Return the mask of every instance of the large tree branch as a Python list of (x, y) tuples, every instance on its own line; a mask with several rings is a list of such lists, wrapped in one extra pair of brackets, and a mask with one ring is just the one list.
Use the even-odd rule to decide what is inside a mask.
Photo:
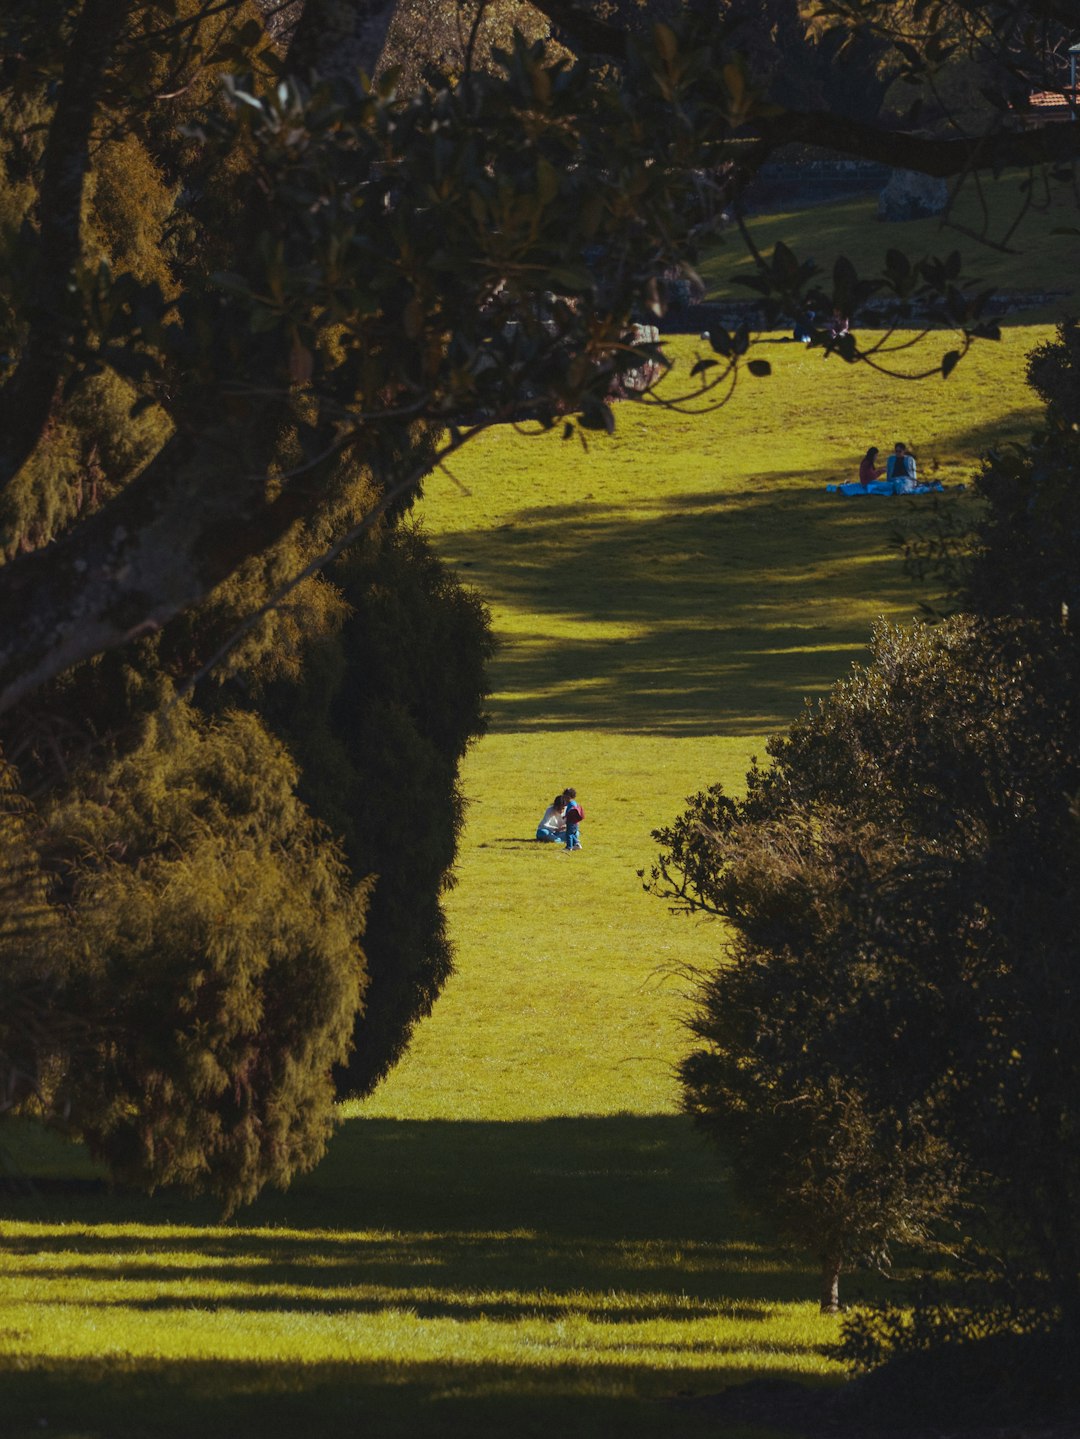
[(112, 51), (126, 21), (128, 7), (120, 0), (86, 0), (66, 53), (57, 102), (48, 131), (37, 209), (39, 228), (32, 278), (33, 299), (28, 309), (29, 331), (16, 370), (0, 392), (0, 487), (9, 483), (33, 452), (53, 410), (76, 335), (70, 312), (69, 283), (81, 253), (81, 214), (83, 193), (90, 162), (90, 143), (97, 102)]
[(125, 642), (137, 634), (152, 631), (203, 599), (250, 555), (264, 552), (320, 503), (320, 476), (306, 475), (304, 483), (284, 484), (275, 500), (267, 501), (265, 478), (280, 426), (270, 411), (247, 424), (224, 428), (200, 441), (174, 436), (145, 471), (104, 508), (40, 551), (25, 555), (0, 568), (0, 611), (6, 618), (0, 633), (0, 713), (73, 665)]

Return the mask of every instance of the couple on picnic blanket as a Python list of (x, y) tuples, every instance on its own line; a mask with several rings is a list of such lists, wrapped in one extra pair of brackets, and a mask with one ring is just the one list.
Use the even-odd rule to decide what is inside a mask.
[(918, 482), (915, 456), (904, 443), (897, 441), (883, 468), (877, 466), (878, 449), (874, 446), (869, 447), (859, 466), (858, 481), (826, 486), (827, 491), (849, 496), (870, 494), (899, 495), (923, 494), (942, 491), (944, 486), (937, 480), (924, 485)]
[(536, 832), (536, 840), (547, 843), (563, 843), (568, 852), (581, 850), (579, 827), (584, 817), (583, 807), (577, 798), (575, 789), (569, 787), (558, 795), (544, 813)]

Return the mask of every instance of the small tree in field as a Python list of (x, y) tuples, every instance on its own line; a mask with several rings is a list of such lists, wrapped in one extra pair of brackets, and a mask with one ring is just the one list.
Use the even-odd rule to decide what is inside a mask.
[(666, 847), (652, 884), (680, 904), (721, 915), (733, 928), (732, 957), (703, 984), (692, 1029), (702, 1044), (682, 1065), (687, 1106), (730, 1150), (737, 1175), (755, 1204), (806, 1243), (847, 1253), (872, 1248), (875, 1236), (916, 1241), (974, 1204), (1009, 1238), (992, 1258), (1045, 1314), (1079, 1322), (1080, 1060), (1070, 1038), (1080, 1020), (1076, 935), (1080, 930), (1080, 832), (1074, 798), (1080, 788), (1073, 656), (1061, 633), (1026, 621), (984, 622), (959, 617), (931, 630), (879, 630), (873, 660), (770, 746), (773, 768), (751, 771), (746, 799), (701, 795), (673, 829), (658, 835)]
[[(745, 1203), (770, 1217), (787, 1240), (816, 1253), (821, 1267), (820, 1308), (838, 1310), (840, 1272), (866, 1263), (887, 1270), (894, 1245), (924, 1243), (956, 1194), (956, 1156), (931, 1123), (935, 1088), (914, 1065), (899, 1091), (885, 1094), (874, 1078), (882, 1047), (895, 1042), (891, 1015), (910, 960), (898, 956), (918, 939), (918, 926), (902, 891), (881, 888), (892, 867), (917, 863), (884, 826), (865, 820), (851, 826), (838, 810), (780, 795), (775, 776), (754, 770), (746, 802), (732, 802), (718, 787), (697, 797), (675, 826), (656, 835), (666, 849), (652, 876), (653, 889), (685, 907), (728, 919), (734, 930), (729, 959), (701, 980), (689, 1028), (699, 1044), (679, 1065), (685, 1108), (723, 1150)], [(865, 941), (876, 932), (885, 942), (884, 952)]]

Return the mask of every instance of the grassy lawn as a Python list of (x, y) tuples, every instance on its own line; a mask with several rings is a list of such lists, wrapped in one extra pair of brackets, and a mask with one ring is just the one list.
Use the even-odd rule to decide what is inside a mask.
[[(802, 259), (814, 258), (827, 281), (836, 255), (846, 254), (862, 276), (880, 274), (888, 248), (900, 249), (914, 261), (926, 255), (945, 256), (958, 249), (964, 260), (964, 273), (1004, 292), (1055, 292), (1076, 296), (1077, 240), (1075, 233), (1055, 234), (1061, 228), (1076, 230), (1075, 199), (1060, 185), (1048, 196), (1036, 181), (1030, 206), (1025, 210), (1025, 174), (1010, 174), (980, 194), (970, 180), (956, 199), (949, 216), (898, 223), (877, 221), (877, 196), (859, 196), (826, 206), (751, 217), (747, 226), (760, 252), (768, 256), (780, 239)], [(736, 230), (732, 230), (723, 244), (709, 255), (699, 269), (711, 298), (751, 299), (754, 293), (734, 281), (753, 273), (753, 262)], [(1034, 308), (1008, 318), (1007, 323), (1049, 320), (1063, 311), (1060, 303)]]
[[(906, 438), (948, 484), (964, 479), (985, 444), (1027, 432), (1036, 416), (1022, 381), (1023, 352), (1047, 332), (1011, 328), (1000, 346), (984, 346), (943, 383), (885, 382), (781, 343), (767, 350), (775, 375), (741, 385), (725, 411), (698, 419), (634, 404), (620, 407), (616, 435), (589, 446), (498, 431), (481, 439), (427, 489), (422, 522), (491, 603), (501, 647), (494, 666), (491, 731), (465, 763), (470, 812), (450, 911), (459, 969), (404, 1062), (368, 1104), (347, 1105), (327, 1162), (286, 1195), (271, 1195), (223, 1226), (206, 1203), (111, 1194), (82, 1156), (26, 1128), (10, 1144), (37, 1192), (0, 1191), (0, 1434), (6, 1436), (287, 1435), (740, 1435), (685, 1399), (760, 1374), (834, 1382), (839, 1373), (822, 1352), (836, 1326), (815, 1313), (810, 1261), (786, 1254), (733, 1207), (722, 1165), (679, 1114), (672, 1068), (682, 1049), (683, 968), (715, 959), (723, 938), (714, 926), (671, 917), (636, 878), (654, 854), (649, 830), (674, 816), (684, 796), (719, 776), (734, 785), (766, 736), (862, 656), (874, 617), (910, 618), (926, 595), (907, 580), (890, 541), (928, 501), (836, 500), (823, 485), (849, 476), (866, 445)], [(535, 845), (530, 838), (546, 802), (572, 782), (587, 806), (581, 855)], [(684, 374), (696, 345), (680, 341), (674, 351)]]

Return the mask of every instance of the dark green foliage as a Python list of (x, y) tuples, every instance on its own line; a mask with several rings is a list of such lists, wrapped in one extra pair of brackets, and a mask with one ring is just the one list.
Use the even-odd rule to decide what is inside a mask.
[(1071, 320), (1060, 325), (1056, 340), (1039, 346), (1029, 357), (1028, 378), (1047, 406), (1045, 428), (1026, 446), (989, 456), (980, 474), (977, 486), (989, 502), (988, 516), (978, 537), (978, 547), (970, 583), (970, 602), (979, 612), (997, 615), (1015, 613), (1031, 616), (1061, 631), (1062, 643), (1077, 636), (1080, 607), (1080, 429), (1080, 324)]
[(417, 1020), (428, 1013), (452, 968), (452, 956), (440, 903), (440, 892), (448, 886), (464, 806), (457, 784), (458, 761), (483, 728), (481, 707), (486, 692), (485, 661), (491, 647), (487, 614), (479, 599), (462, 589), (415, 528), (404, 528), (339, 565), (334, 576), (351, 611), (340, 632), (315, 649), (299, 685), (275, 687), (268, 703), (302, 768), (301, 792), (314, 810), (342, 840), (353, 873), (377, 875), (364, 938), (371, 979), (352, 1057), (339, 1082), (343, 1093), (367, 1094), (399, 1057)]
[(352, 883), (332, 843), (295, 796), (295, 766), (254, 717), (234, 714), (211, 726), (180, 705), (148, 724), (139, 746), (108, 768), (94, 767), (65, 804), (53, 807), (42, 849), (47, 863), (61, 878), (83, 955), (67, 991), (72, 1007), (94, 1021), (85, 1043), (70, 1045), (48, 1106), (56, 1121), (83, 1137), (119, 1178), (152, 1188), (163, 1183), (211, 1190), (231, 1208), (252, 1198), (266, 1182), (283, 1185), (321, 1158), (332, 1126), (332, 1066), (346, 1058), (364, 981), (361, 933), (366, 892)]
[(62, 1036), (70, 1042), (80, 1022), (66, 1010), (64, 999), (71, 953), (68, 933), (48, 899), (46, 884), (32, 834), (32, 813), (17, 790), (18, 774), (0, 754), (0, 1115), (33, 1100), (40, 1090), (46, 1068)]
[(745, 802), (704, 795), (662, 840), (669, 849), (654, 879), (681, 903), (723, 915), (734, 928), (732, 960), (707, 980), (692, 1028), (707, 1044), (684, 1063), (687, 1104), (728, 1143), (757, 1204), (773, 1212), (806, 1242), (836, 1224), (857, 1248), (874, 1228), (910, 1239), (935, 1214), (948, 1215), (959, 1195), (1002, 1217), (1002, 1264), (1071, 1312), (1078, 1286), (1076, 1213), (1080, 1212), (1080, 1062), (1070, 1038), (1080, 1021), (1080, 993), (1075, 983), (1075, 936), (1080, 928), (1080, 832), (1071, 797), (1080, 790), (1080, 736), (1070, 658), (1036, 626), (952, 620), (934, 630), (878, 632), (874, 660), (770, 746), (774, 768), (751, 773)]
[[(795, 728), (790, 740), (773, 742), (774, 768), (751, 771), (747, 799), (735, 802), (716, 789), (698, 796), (674, 827), (657, 834), (666, 851), (652, 877), (653, 887), (682, 905), (728, 919), (734, 931), (729, 960), (701, 981), (691, 1030), (702, 1043), (681, 1065), (686, 1107), (725, 1148), (746, 1201), (772, 1216), (789, 1238), (819, 1254), (823, 1307), (835, 1307), (838, 1272), (862, 1261), (887, 1266), (895, 1242), (920, 1242), (956, 1192), (956, 1167), (950, 1146), (931, 1123), (938, 1073), (906, 1053), (922, 1021), (905, 1007), (919, 964), (936, 964), (936, 943), (924, 926), (919, 905), (950, 848), (943, 836), (932, 850), (913, 845), (904, 819), (889, 814), (904, 798), (884, 791), (880, 774), (859, 770), (868, 687), (854, 680)], [(905, 1054), (898, 1088), (879, 1072), (882, 1052)], [(882, 632), (878, 655), (903, 664), (900, 635)]]

